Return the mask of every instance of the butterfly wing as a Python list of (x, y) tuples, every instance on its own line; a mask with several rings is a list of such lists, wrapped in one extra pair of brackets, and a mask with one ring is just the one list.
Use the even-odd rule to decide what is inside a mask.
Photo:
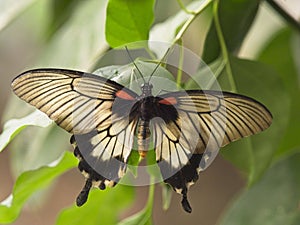
[(73, 134), (71, 141), (75, 148), (74, 153), (80, 159), (79, 168), (87, 179), (85, 187), (77, 199), (77, 204), (82, 205), (86, 200), (91, 186), (97, 186), (103, 190), (107, 185), (111, 186), (115, 185), (125, 172), (126, 168), (126, 163), (131, 151), (133, 143), (133, 137), (138, 119), (137, 114), (131, 110), (135, 103), (137, 95), (132, 91), (117, 83), (92, 74), (69, 70), (55, 69), (39, 69), (29, 71), (22, 74), (15, 78), (12, 83), (12, 88), (16, 95), (45, 113), (61, 127), (67, 131)]
[[(187, 199), (187, 190), (198, 178), (198, 174), (207, 167), (216, 155), (219, 149), (233, 141), (258, 133), (269, 127), (272, 121), (272, 116), (265, 106), (251, 98), (237, 94), (227, 92), (191, 90), (187, 91), (168, 93), (157, 97), (158, 107), (164, 121), (153, 121), (154, 132), (154, 144), (156, 152), (156, 159), (160, 168), (164, 181), (172, 186), (175, 191), (183, 195), (182, 203), (183, 207), (187, 212), (191, 212), (191, 208)], [(172, 116), (165, 116), (164, 111), (170, 111), (171, 107)]]
[[(112, 186), (116, 184), (126, 169), (126, 163), (133, 145), (133, 134), (135, 133), (139, 117), (139, 111), (135, 110), (138, 97), (135, 93), (117, 83), (95, 75), (76, 71), (55, 69), (30, 70), (18, 76), (12, 83), (13, 90), (19, 97), (44, 112), (62, 128), (73, 134), (71, 141), (75, 147), (74, 153), (80, 159), (79, 168), (87, 178), (85, 186), (77, 199), (77, 204), (82, 205), (86, 201), (90, 189), (93, 185), (103, 189), (108, 185)], [(156, 97), (153, 107), (156, 111), (152, 122), (153, 134), (153, 140), (156, 152), (156, 159), (159, 164), (164, 181), (172, 186), (175, 190), (183, 195), (182, 205), (186, 211), (190, 212), (191, 208), (187, 199), (187, 190), (198, 178), (198, 173), (206, 168), (219, 148), (233, 141), (259, 132), (267, 128), (271, 123), (272, 117), (268, 110), (261, 104), (250, 98), (236, 94), (212, 91), (188, 91), (164, 94)]]

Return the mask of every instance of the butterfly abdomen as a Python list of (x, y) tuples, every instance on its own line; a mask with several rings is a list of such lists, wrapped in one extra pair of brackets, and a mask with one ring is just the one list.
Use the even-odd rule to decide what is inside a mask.
[(151, 134), (149, 126), (149, 121), (141, 120), (138, 126), (137, 137), (138, 150), (141, 157), (144, 158), (145, 158), (146, 155), (149, 147), (150, 137)]
[(141, 157), (144, 158), (146, 155), (149, 148), (150, 138), (151, 134), (150, 129), (150, 120), (153, 118), (154, 114), (153, 109), (154, 111), (153, 104), (155, 98), (151, 95), (150, 96), (144, 97), (140, 100), (139, 111), (140, 120), (138, 125), (137, 132), (137, 138), (138, 150)]

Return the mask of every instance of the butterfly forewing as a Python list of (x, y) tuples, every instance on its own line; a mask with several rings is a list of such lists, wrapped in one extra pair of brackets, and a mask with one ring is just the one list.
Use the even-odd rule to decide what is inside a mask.
[[(185, 113), (189, 116), (194, 114), (198, 115), (199, 126), (201, 129), (199, 133), (200, 141), (205, 139), (203, 136), (201, 139), (201, 133), (208, 134), (214, 133), (225, 134), (220, 147), (224, 146), (229, 143), (238, 139), (258, 133), (264, 130), (270, 126), (272, 122), (272, 115), (264, 105), (251, 98), (237, 94), (227, 92), (211, 91), (210, 90), (202, 91), (190, 90), (192, 91), (181, 92), (177, 92), (172, 95), (177, 97), (177, 104), (176, 109)], [(160, 97), (164, 98), (168, 98), (170, 94), (164, 95)], [(193, 107), (192, 110), (189, 108)], [(210, 131), (211, 129), (215, 132)]]
[(137, 97), (135, 93), (114, 82), (95, 75), (71, 70), (51, 69), (45, 69), (43, 70), (33, 70), (22, 74), (13, 80), (12, 87), (16, 95), (45, 113), (60, 126), (69, 132), (74, 133), (87, 133), (94, 129), (102, 130), (108, 128), (111, 124), (112, 107), (118, 91), (127, 92), (133, 98)]

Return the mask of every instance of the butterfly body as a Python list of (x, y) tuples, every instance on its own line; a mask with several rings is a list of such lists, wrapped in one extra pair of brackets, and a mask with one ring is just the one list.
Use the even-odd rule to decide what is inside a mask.
[(140, 154), (141, 157), (144, 158), (149, 148), (150, 138), (151, 134), (150, 127), (150, 121), (153, 117), (153, 106), (155, 99), (153, 95), (152, 94), (152, 88), (153, 88), (152, 84), (146, 83), (141, 86), (142, 94), (138, 97), (138, 101), (137, 103), (139, 108), (137, 110), (139, 113), (138, 118), (139, 116), (139, 120), (137, 130), (137, 138), (138, 150)]
[(86, 179), (86, 183), (77, 199), (77, 205), (81, 205), (86, 202), (90, 188), (95, 187), (102, 189), (117, 184), (126, 171), (128, 160), (136, 142), (140, 156), (145, 157), (151, 142), (155, 153), (157, 162), (164, 182), (172, 186), (174, 190), (182, 195), (182, 205), (185, 211), (191, 212), (191, 208), (187, 199), (188, 188), (197, 181), (199, 173), (209, 165), (211, 156), (218, 152), (219, 148), (241, 138), (261, 132), (270, 126), (272, 121), (272, 115), (265, 106), (253, 99), (242, 95), (226, 92), (207, 90), (193, 90), (170, 92), (156, 96), (152, 94), (153, 85), (146, 81), (142, 86), (140, 95), (116, 82), (96, 75), (77, 71), (60, 69), (38, 69), (24, 72), (13, 80), (12, 87), (16, 95), (45, 113), (61, 127), (72, 134), (71, 141), (74, 147), (74, 154), (80, 161), (78, 167)]
[[(150, 123), (153, 118), (162, 118), (166, 124), (171, 119), (167, 116), (168, 112), (173, 115), (172, 119), (177, 116), (176, 109), (171, 105), (173, 104), (159, 97), (153, 96), (152, 92), (153, 86), (151, 83), (145, 83), (141, 85), (141, 95), (135, 97), (123, 94), (122, 95), (117, 92), (115, 95), (126, 100), (135, 102), (131, 110), (132, 112), (138, 120), (137, 131), (134, 132), (137, 134), (137, 140), (139, 154), (144, 159), (149, 149), (149, 146), (151, 134)], [(161, 112), (161, 111), (164, 106), (165, 113)]]

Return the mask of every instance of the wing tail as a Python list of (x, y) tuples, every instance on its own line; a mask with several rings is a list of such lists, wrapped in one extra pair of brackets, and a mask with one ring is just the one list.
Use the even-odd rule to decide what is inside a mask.
[[(192, 209), (188, 200), (187, 195), (189, 187), (195, 183), (198, 180), (199, 176), (199, 172), (201, 168), (201, 161), (203, 154), (193, 154), (189, 160), (189, 162), (184, 166), (176, 172), (165, 162), (163, 161), (158, 164), (160, 168), (161, 172), (163, 178), (165, 183), (169, 184), (176, 192), (182, 195), (182, 201), (181, 201), (183, 209), (187, 212), (190, 213), (192, 212)], [(172, 177), (168, 175), (173, 174)]]

